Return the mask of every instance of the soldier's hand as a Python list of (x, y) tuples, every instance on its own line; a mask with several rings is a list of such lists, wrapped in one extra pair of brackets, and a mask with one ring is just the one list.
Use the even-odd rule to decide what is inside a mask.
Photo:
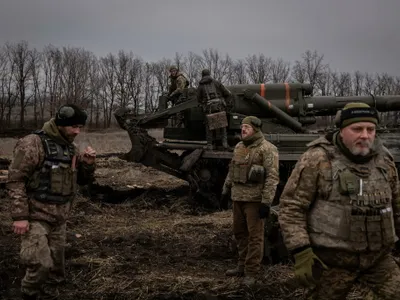
[(13, 229), (14, 233), (19, 234), (23, 234), (29, 231), (29, 221), (27, 220), (23, 220), (19, 221), (14, 221), (13, 224)]
[(306, 248), (306, 249), (294, 254), (295, 262), (295, 275), (298, 280), (304, 285), (310, 287), (315, 286), (321, 277), (324, 270), (328, 270), (328, 268), (314, 253), (311, 247)]
[(90, 165), (94, 163), (95, 161), (96, 156), (96, 152), (92, 147), (88, 146), (85, 150), (82, 156), (82, 161)]

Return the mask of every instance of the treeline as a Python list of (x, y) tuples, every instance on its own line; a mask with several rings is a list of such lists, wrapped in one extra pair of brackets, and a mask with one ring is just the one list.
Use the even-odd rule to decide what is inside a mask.
[(315, 95), (364, 95), (372, 93), (376, 95), (400, 94), (400, 76), (396, 77), (385, 73), (339, 72), (331, 68), (324, 60), (324, 55), (314, 51), (307, 51), (301, 55), (299, 60), (290, 63), (282, 58), (272, 58), (262, 54), (251, 54), (243, 59), (235, 59), (214, 49), (204, 49), (201, 54), (190, 52), (186, 54), (178, 53), (172, 58), (163, 58), (155, 62), (144, 61), (141, 57), (125, 50), (121, 50), (116, 53), (110, 53), (104, 57), (98, 57), (91, 52), (82, 48), (63, 47), (59, 48), (49, 45), (40, 50), (33, 48), (24, 40), (17, 43), (7, 43), (0, 48), (0, 129), (16, 127), (36, 127), (52, 116), (59, 105), (66, 103), (75, 103), (84, 107), (90, 113), (89, 126), (97, 128), (109, 128), (113, 121), (113, 111), (120, 107), (129, 107), (138, 112), (151, 112), (157, 109), (159, 95), (168, 90), (168, 67), (173, 64), (178, 66), (188, 77), (192, 86), (196, 87), (200, 77), (201, 69), (209, 68), (213, 76), (225, 84), (296, 82), (309, 83), (313, 86)]

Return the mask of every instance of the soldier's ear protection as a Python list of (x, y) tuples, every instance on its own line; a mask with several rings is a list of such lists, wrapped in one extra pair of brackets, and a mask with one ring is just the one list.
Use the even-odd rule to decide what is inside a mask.
[[(75, 112), (74, 108), (68, 105), (63, 105), (65, 106), (60, 107), (58, 111), (56, 116), (57, 118), (62, 120), (67, 119), (69, 119), (75, 116)], [(87, 113), (85, 110), (81, 110), (81, 113), (85, 115), (85, 117), (87, 117)]]

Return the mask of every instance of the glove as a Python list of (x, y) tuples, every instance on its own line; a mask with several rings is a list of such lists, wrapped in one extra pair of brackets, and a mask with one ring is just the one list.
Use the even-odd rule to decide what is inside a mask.
[(295, 261), (295, 276), (303, 285), (310, 286), (316, 285), (321, 277), (324, 270), (328, 270), (328, 268), (314, 253), (311, 247), (306, 248), (306, 249), (299, 252), (294, 255)]
[(269, 216), (270, 210), (270, 206), (266, 204), (262, 203), (261, 204), (261, 205), (259, 209), (259, 213), (260, 219), (265, 219)]
[(230, 201), (231, 197), (231, 193), (230, 189), (228, 189), (224, 187), (223, 188), (221, 195), (221, 203), (228, 203)]

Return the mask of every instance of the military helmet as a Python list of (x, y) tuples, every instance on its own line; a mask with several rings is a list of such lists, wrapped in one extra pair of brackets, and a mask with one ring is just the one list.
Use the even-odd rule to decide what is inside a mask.
[(170, 66), (169, 70), (170, 72), (174, 70), (178, 71), (178, 69), (176, 65), (171, 65), (173, 66)]
[(201, 73), (201, 75), (202, 77), (207, 76), (209, 76), (211, 73), (209, 69), (203, 69)]

